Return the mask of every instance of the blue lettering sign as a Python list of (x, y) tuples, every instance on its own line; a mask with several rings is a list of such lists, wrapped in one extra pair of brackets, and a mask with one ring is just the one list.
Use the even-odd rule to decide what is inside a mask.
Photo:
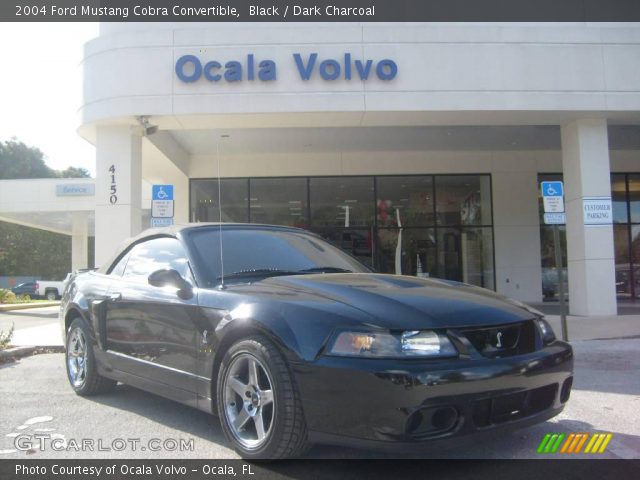
[(306, 68), (300, 54), (296, 53), (294, 55), (294, 59), (299, 72), (300, 76), (303, 80), (309, 80), (311, 76), (317, 57), (317, 53), (312, 53), (310, 56)]
[(356, 68), (358, 72), (360, 77), (363, 81), (368, 79), (372, 64), (372, 60), (367, 60), (366, 65), (363, 69), (363, 67), (362, 63), (359, 59), (355, 61)]
[(214, 71), (218, 70), (223, 67), (219, 62), (215, 61), (209, 61), (205, 66), (203, 70), (205, 78), (209, 81), (218, 82), (222, 77), (219, 73), (213, 73)]
[[(183, 55), (176, 61), (175, 70), (177, 76), (182, 82), (189, 83), (197, 82), (203, 76), (208, 82), (219, 82), (223, 79), (227, 82), (239, 82), (244, 80), (244, 71), (246, 71), (246, 80), (253, 81), (257, 78), (261, 81), (273, 81), (277, 80), (276, 63), (272, 60), (264, 60), (257, 62), (254, 54), (248, 54), (244, 63), (237, 60), (230, 60), (223, 64), (216, 60), (211, 60), (204, 63), (195, 55)], [(333, 81), (343, 78), (347, 80), (368, 80), (373, 73), (379, 80), (386, 81), (392, 80), (398, 75), (398, 65), (391, 59), (384, 59), (377, 62), (371, 59), (359, 60), (353, 60), (351, 53), (345, 53), (342, 60), (330, 58), (324, 59), (319, 63), (318, 74), (324, 81)], [(299, 53), (294, 53), (293, 57), (295, 66), (301, 79), (307, 81), (314, 76), (318, 59), (318, 53), (311, 53), (305, 58)]]
[[(184, 82), (189, 83), (197, 81), (200, 77), (202, 73), (202, 65), (197, 57), (190, 55), (187, 55), (180, 57), (176, 63), (175, 70), (177, 75), (180, 80)], [(189, 64), (193, 64), (193, 71), (191, 74), (185, 73), (185, 67)]]
[(336, 80), (340, 76), (341, 70), (340, 65), (337, 61), (330, 59), (322, 61), (319, 68), (321, 77), (325, 80)]

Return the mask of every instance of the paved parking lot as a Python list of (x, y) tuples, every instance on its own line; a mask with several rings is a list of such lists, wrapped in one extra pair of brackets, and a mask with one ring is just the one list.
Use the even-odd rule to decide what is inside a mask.
[[(0, 458), (177, 458), (236, 458), (235, 453), (228, 448), (217, 419), (201, 412), (121, 384), (113, 393), (91, 398), (82, 398), (75, 395), (67, 385), (63, 354), (45, 354), (25, 358), (16, 363), (0, 367)], [(637, 371), (640, 360), (640, 339), (588, 341), (575, 342), (576, 371), (573, 395), (566, 409), (560, 416), (540, 425), (481, 441), (461, 442), (454, 447), (424, 446), (424, 458), (541, 458), (535, 451), (543, 436), (549, 432), (612, 432), (613, 438), (606, 452), (597, 458), (640, 458), (640, 376)], [(37, 434), (66, 441), (88, 439), (94, 442), (94, 452), (59, 451), (40, 450), (36, 441), (30, 452), (15, 451), (14, 440), (18, 434)], [(385, 457), (381, 453), (322, 446), (309, 450), (308, 458), (364, 458)], [(157, 445), (151, 439), (171, 439), (193, 444), (193, 451), (149, 450)], [(116, 446), (117, 439), (140, 439), (134, 451), (130, 444), (121, 451), (97, 451), (99, 439), (106, 448)], [(176, 446), (170, 442), (167, 449)]]
[(54, 305), (53, 307), (33, 308), (25, 310), (19, 310), (0, 312), (0, 331), (9, 331), (13, 325), (14, 331), (12, 341), (12, 345), (50, 346), (63, 345), (58, 319), (59, 307)]

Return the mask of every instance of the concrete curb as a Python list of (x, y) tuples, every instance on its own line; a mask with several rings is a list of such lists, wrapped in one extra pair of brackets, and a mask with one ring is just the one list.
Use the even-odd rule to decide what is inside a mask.
[(61, 301), (51, 301), (49, 302), (28, 303), (18, 304), (6, 304), (0, 305), (0, 312), (10, 311), (15, 310), (21, 310), (35, 308), (41, 308), (55, 306), (59, 306)]
[(35, 347), (29, 347), (24, 346), (20, 347), (14, 347), (3, 350), (0, 350), (0, 360), (4, 360), (20, 358), (25, 356), (32, 355), (35, 351)]
[(12, 347), (4, 350), (0, 350), (0, 363), (40, 353), (64, 353), (64, 346), (58, 345), (54, 346), (22, 346)]

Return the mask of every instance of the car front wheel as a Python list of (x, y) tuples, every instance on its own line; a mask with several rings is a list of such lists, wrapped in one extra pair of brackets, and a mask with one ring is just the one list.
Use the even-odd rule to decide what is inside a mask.
[(283, 357), (275, 346), (263, 336), (257, 336), (237, 341), (226, 353), (222, 361), (217, 381), (217, 406), (224, 433), (235, 449), (244, 458), (289, 458), (299, 456), (305, 451), (307, 444), (307, 433), (299, 395), (292, 376)]
[(69, 381), (72, 387), (76, 393), (82, 396), (88, 396), (106, 392), (114, 388), (117, 382), (99, 375), (97, 371), (97, 366), (90, 339), (88, 327), (82, 319), (78, 318), (71, 323), (67, 333), (66, 346), (66, 368)]

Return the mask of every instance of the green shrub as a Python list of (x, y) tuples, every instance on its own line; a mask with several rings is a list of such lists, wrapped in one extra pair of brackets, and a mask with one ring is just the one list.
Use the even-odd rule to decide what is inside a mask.
[(20, 294), (17, 299), (17, 302), (20, 303), (27, 303), (31, 302), (31, 297), (27, 294)]
[(10, 329), (6, 334), (4, 331), (0, 331), (0, 349), (2, 349), (6, 348), (9, 344), (12, 338), (14, 331), (14, 325), (13, 323)]
[(11, 290), (3, 289), (1, 290), (0, 291), (0, 303), (6, 304), (15, 303), (17, 299), (15, 293), (14, 294)]

